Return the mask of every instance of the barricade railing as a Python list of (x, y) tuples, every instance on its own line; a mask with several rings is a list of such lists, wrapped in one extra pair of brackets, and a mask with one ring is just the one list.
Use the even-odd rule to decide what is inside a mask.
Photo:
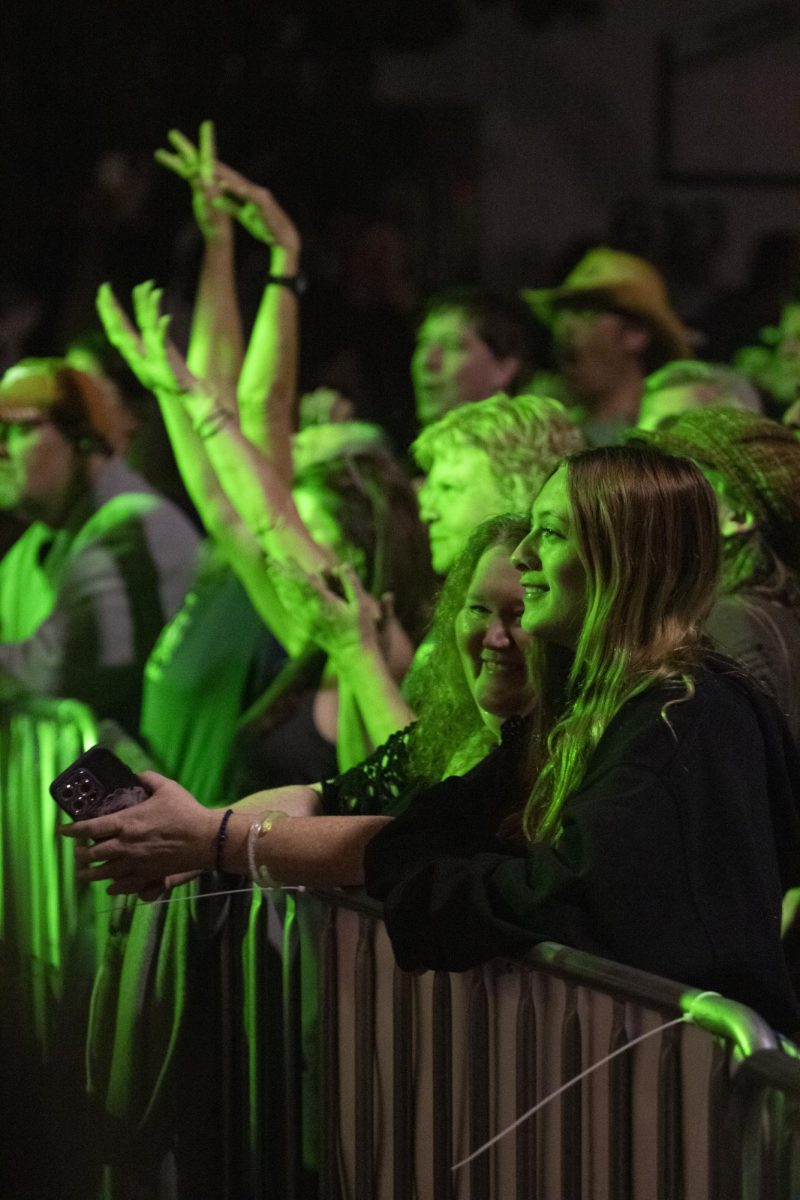
[[(774, 1121), (794, 1110), (796, 1097), (773, 1082), (780, 1099), (753, 1112), (753, 1088), (745, 1089), (741, 1063), (781, 1062), (793, 1073), (795, 1065), (779, 1051), (777, 1037), (759, 1016), (744, 1006), (562, 947), (545, 943), (520, 962), (497, 961), (461, 974), (405, 974), (396, 967), (378, 907), (355, 894), (314, 892), (310, 899), (328, 912), (319, 947), (321, 1080), (320, 1193), (322, 1200), (457, 1200), (461, 1198), (548, 1200), (750, 1200), (767, 1144), (773, 1159), (787, 1135)], [(452, 1169), (533, 1105), (606, 1056), (629, 1045), (629, 1049), (556, 1096), (530, 1118), (465, 1165)], [(298, 1012), (303, 997), (290, 971), (284, 1010)], [(798, 1193), (783, 1189), (768, 1195), (784, 1200)], [(693, 1019), (674, 1024), (691, 1010)]]
[[(61, 815), (48, 790), (50, 782), (96, 739), (96, 723), (89, 709), (74, 700), (32, 700), (0, 706), (0, 944), (2, 948), (4, 988), (13, 990), (14, 1008), (25, 1013), (25, 1027), (16, 1030), (15, 1041), (30, 1037), (47, 1057), (53, 1033), (53, 1015), (62, 994), (64, 977), (80, 930), (84, 941), (95, 928), (94, 908), (108, 908), (106, 898), (75, 886), (73, 847), (55, 836)], [(87, 962), (89, 977), (98, 960), (100, 937)], [(85, 945), (79, 952), (86, 959)]]
[(785, 1200), (800, 1196), (800, 1060), (783, 1052), (765, 1049), (757, 1051), (742, 1062), (736, 1074), (732, 1105), (728, 1114), (727, 1141), (733, 1147), (741, 1147), (742, 1173), (747, 1185), (740, 1193), (744, 1200)]

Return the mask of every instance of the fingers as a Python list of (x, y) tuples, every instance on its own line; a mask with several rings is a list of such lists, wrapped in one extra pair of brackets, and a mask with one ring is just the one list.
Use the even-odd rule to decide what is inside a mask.
[(198, 149), (191, 140), (176, 129), (170, 129), (167, 135), (168, 139), (171, 143), (184, 163), (189, 165), (196, 171), (199, 154)]
[(168, 778), (157, 772), (150, 770), (138, 773), (140, 779), (154, 792), (164, 785), (171, 782)]
[(164, 889), (169, 890), (189, 882), (201, 876), (202, 872), (198, 870), (194, 870), (167, 876), (163, 882)]
[(193, 171), (184, 161), (180, 156), (163, 149), (157, 149), (154, 153), (155, 160), (180, 177), (187, 180), (191, 178)]
[(110, 284), (106, 282), (100, 285), (97, 292), (96, 303), (97, 311), (109, 341), (127, 358), (142, 351), (138, 332), (131, 323), (116, 297)]
[[(58, 832), (60, 836), (87, 841), (101, 841), (110, 839), (118, 836), (121, 829), (120, 813), (112, 813), (107, 815), (60, 826)], [(76, 851), (76, 855), (82, 852), (87, 847), (78, 847)]]
[[(142, 901), (149, 902), (155, 901), (163, 897), (168, 888), (168, 882), (166, 881), (154, 881), (150, 884), (148, 884), (139, 891), (139, 896)], [(113, 894), (110, 888), (109, 893)]]
[(344, 563), (337, 568), (337, 575), (341, 581), (346, 600), (359, 603), (365, 599), (367, 594), (359, 577), (352, 564)]
[(200, 178), (207, 185), (214, 183), (216, 163), (216, 146), (215, 131), (213, 121), (207, 120), (201, 123), (199, 131), (198, 156), (198, 162)]

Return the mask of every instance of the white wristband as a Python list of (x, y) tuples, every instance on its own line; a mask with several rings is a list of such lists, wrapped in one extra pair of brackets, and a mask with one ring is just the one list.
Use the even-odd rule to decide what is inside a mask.
[(259, 838), (269, 833), (275, 825), (286, 818), (288, 814), (281, 811), (269, 812), (261, 821), (254, 822), (249, 829), (246, 848), (249, 871), (252, 882), (263, 890), (278, 888), (282, 885), (272, 879), (266, 866), (256, 862), (256, 843)]

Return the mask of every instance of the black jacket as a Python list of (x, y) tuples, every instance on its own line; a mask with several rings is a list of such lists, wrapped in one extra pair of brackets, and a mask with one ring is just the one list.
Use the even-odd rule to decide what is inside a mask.
[(385, 901), (385, 920), (400, 967), (462, 970), (498, 955), (518, 954), (540, 941), (553, 940), (747, 1003), (784, 1032), (800, 1025), (800, 1013), (789, 979), (780, 940), (781, 897), (787, 887), (800, 884), (800, 759), (775, 705), (724, 660), (713, 660), (696, 676), (694, 696), (668, 707), (669, 726), (660, 713), (676, 692), (660, 685), (628, 701), (614, 718), (592, 757), (581, 788), (564, 804), (562, 833), (556, 845), (516, 846), (495, 836), (507, 779), (515, 768), (518, 751), (510, 737), (466, 777), (448, 779), (420, 796), (405, 815), (383, 829), (366, 850), (366, 884), (370, 894)]

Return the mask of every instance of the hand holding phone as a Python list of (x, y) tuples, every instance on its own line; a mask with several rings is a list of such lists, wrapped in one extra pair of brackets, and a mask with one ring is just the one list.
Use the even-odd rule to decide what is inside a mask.
[(75, 821), (81, 821), (115, 812), (140, 803), (151, 795), (151, 789), (112, 752), (101, 746), (94, 746), (84, 753), (51, 783), (50, 791), (57, 804)]

